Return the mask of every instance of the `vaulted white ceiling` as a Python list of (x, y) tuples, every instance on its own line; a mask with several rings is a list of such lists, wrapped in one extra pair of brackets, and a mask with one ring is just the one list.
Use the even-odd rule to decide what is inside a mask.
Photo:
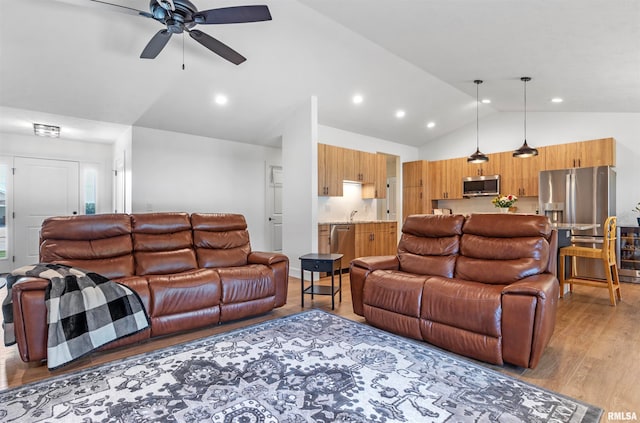
[[(238, 66), (228, 63), (187, 37), (176, 34), (155, 61), (137, 58), (149, 39), (163, 27), (154, 20), (99, 8), (89, 0), (0, 0), (0, 132), (32, 133), (31, 121), (62, 125), (64, 137), (104, 142), (128, 125), (134, 125), (263, 145), (277, 145), (272, 136), (281, 121), (313, 94), (319, 98), (319, 123), (418, 147), (475, 120), (475, 78), (486, 81), (480, 87), (481, 97), (491, 98), (492, 104), (481, 106), (481, 115), (502, 111), (523, 111), (522, 75), (534, 78), (527, 86), (528, 111), (579, 112), (640, 112), (640, 2), (633, 0), (344, 0), (272, 0), (259, 2), (269, 6), (273, 21), (232, 25), (198, 25), (198, 29), (212, 35), (247, 57), (248, 61)], [(199, 10), (255, 3), (235, 0), (192, 0)], [(112, 0), (140, 10), (148, 10), (148, 0)], [(213, 101), (216, 94), (223, 93), (230, 99), (223, 108)], [(353, 105), (350, 98), (358, 92), (365, 98), (361, 105)], [(407, 112), (401, 121), (393, 115), (398, 108)], [(564, 103), (550, 103), (551, 97), (563, 97)], [(427, 129), (427, 122), (436, 122), (435, 128)], [(102, 134), (99, 122), (107, 123)]]

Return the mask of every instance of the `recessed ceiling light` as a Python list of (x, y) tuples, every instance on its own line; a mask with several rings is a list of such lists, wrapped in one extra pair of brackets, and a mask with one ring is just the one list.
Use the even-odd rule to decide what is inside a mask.
[(483, 99), (480, 101), (484, 104), (490, 104), (491, 102), (491, 100), (489, 99)]
[(427, 128), (434, 128), (436, 126), (435, 122), (431, 122), (427, 123)]
[(227, 104), (228, 100), (227, 96), (226, 96), (222, 94), (219, 94), (215, 96), (215, 100), (216, 104), (221, 105), (223, 105)]
[(404, 110), (397, 110), (395, 114), (395, 115), (397, 118), (401, 118), (405, 117), (406, 113)]
[(353, 96), (352, 100), (354, 104), (359, 104), (363, 102), (363, 96), (358, 94)]
[(561, 98), (555, 97), (557, 98), (552, 98), (551, 101), (553, 103), (562, 103), (563, 101), (563, 99)]

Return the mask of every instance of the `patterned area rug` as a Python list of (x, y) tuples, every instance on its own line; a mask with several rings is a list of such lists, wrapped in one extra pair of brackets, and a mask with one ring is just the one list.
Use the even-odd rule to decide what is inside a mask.
[(526, 383), (428, 346), (318, 310), (313, 310), (196, 341), (9, 390), (0, 393), (0, 422), (72, 421), (83, 422), (236, 422), (240, 423), (363, 422), (598, 422), (603, 410)]

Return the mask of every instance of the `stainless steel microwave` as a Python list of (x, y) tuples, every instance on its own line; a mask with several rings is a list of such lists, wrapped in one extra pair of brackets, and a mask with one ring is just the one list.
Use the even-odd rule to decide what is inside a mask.
[(463, 196), (466, 197), (491, 196), (497, 196), (500, 192), (500, 175), (487, 175), (485, 176), (472, 176), (463, 178)]

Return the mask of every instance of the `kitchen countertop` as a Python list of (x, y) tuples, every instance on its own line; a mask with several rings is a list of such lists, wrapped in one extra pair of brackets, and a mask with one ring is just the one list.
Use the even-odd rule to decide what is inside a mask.
[(590, 223), (559, 223), (555, 224), (551, 224), (552, 228), (558, 229), (575, 230), (584, 230), (593, 229), (601, 226), (600, 224)]

